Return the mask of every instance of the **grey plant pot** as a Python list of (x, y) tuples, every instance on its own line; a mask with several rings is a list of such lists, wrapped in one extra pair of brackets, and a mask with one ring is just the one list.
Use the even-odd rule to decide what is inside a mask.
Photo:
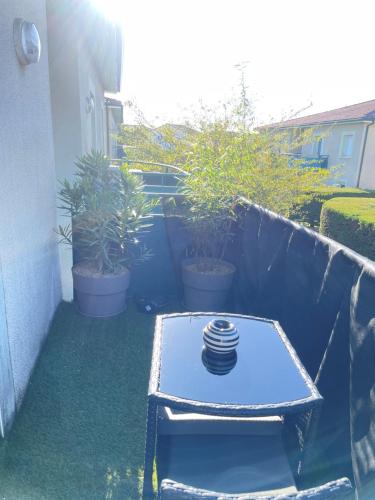
[[(229, 290), (231, 287), (236, 269), (234, 265), (226, 261), (215, 259), (190, 258), (182, 260), (182, 279), (184, 287), (184, 297), (185, 307), (191, 311), (201, 311), (210, 312), (222, 310), (226, 302)], [(203, 260), (219, 264), (226, 267), (226, 272), (208, 273), (192, 269), (191, 266)]]
[(76, 299), (79, 312), (86, 316), (97, 318), (104, 318), (114, 316), (122, 312), (126, 309), (126, 298), (127, 292), (130, 282), (130, 271), (125, 268), (121, 273), (115, 274), (106, 274), (90, 273), (88, 269), (82, 264), (78, 264), (72, 267), (73, 281), (73, 285), (76, 292)]

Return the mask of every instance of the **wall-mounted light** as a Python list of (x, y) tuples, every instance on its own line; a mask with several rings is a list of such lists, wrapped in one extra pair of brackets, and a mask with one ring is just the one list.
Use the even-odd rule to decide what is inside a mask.
[(24, 21), (23, 19), (15, 18), (13, 26), (13, 35), (16, 52), (20, 63), (26, 65), (39, 62), (41, 51), (41, 43), (38, 31), (34, 23)]

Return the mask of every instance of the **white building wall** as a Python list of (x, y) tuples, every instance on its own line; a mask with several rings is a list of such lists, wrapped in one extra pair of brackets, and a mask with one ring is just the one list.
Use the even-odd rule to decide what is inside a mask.
[[(56, 201), (54, 155), (51, 116), (45, 5), (44, 0), (14, 0), (1, 3), (0, 30), (0, 64), (1, 70), (0, 89), (0, 252), (6, 321), (17, 405), (21, 403), (28, 381), (55, 310), (61, 298), (57, 244), (54, 229), (56, 225)], [(35, 23), (41, 36), (42, 50), (40, 62), (23, 68), (17, 60), (13, 42), (13, 22), (16, 16)], [(0, 327), (1, 335), (7, 334)], [(4, 387), (0, 387), (2, 398)]]
[[(81, 129), (83, 149), (86, 154), (92, 150), (99, 150), (105, 152), (105, 126), (106, 128), (104, 101), (104, 89), (94, 65), (87, 51), (80, 51), (79, 56), (79, 86), (81, 98), (80, 104), (81, 122)], [(87, 103), (86, 98), (93, 96), (94, 106), (88, 114), (86, 106)]]
[[(322, 154), (328, 155), (328, 168), (336, 170), (336, 177), (331, 178), (333, 183), (342, 183), (348, 186), (356, 186), (357, 184), (362, 147), (365, 129), (365, 123), (342, 123), (338, 124), (323, 126), (315, 129), (314, 133), (321, 134), (324, 138), (324, 149)], [(354, 143), (353, 152), (350, 158), (343, 158), (340, 154), (340, 148), (342, 135), (348, 133), (354, 133)], [(313, 144), (308, 144), (302, 147), (302, 154), (307, 156), (314, 155)]]
[[(47, 0), (49, 48), (49, 58), (51, 85), (51, 97), (57, 180), (61, 181), (65, 178), (73, 182), (76, 169), (75, 162), (77, 158), (95, 149), (104, 150), (104, 90), (90, 56), (77, 35), (80, 31), (80, 22), (85, 22), (78, 15), (73, 18), (64, 16), (66, 5), (60, 0)], [(63, 299), (69, 301), (73, 299), (73, 287), (71, 271), (73, 263), (71, 247), (60, 244), (59, 253)], [(67, 225), (71, 221), (59, 210), (57, 216), (59, 225)], [(89, 113), (87, 107), (91, 93), (94, 98), (94, 109)], [(56, 189), (61, 189), (58, 181)]]
[[(77, 157), (83, 154), (82, 147), (80, 105), (80, 98), (78, 82), (78, 48), (70, 34), (75, 31), (72, 22), (72, 17), (67, 18), (64, 14), (65, 4), (58, 0), (47, 0), (47, 12), (49, 55), (49, 66), (51, 89), (52, 120), (55, 151), (56, 181), (57, 192), (60, 188), (60, 181), (66, 178), (72, 181), (75, 168), (74, 163)], [(66, 300), (71, 300), (73, 296), (71, 272), (72, 262), (72, 253), (71, 248), (65, 245), (59, 245), (59, 257), (61, 273), (62, 297)], [(66, 225), (71, 221), (58, 210), (57, 215), (57, 225)]]
[(375, 124), (369, 125), (364, 156), (363, 161), (362, 170), (359, 183), (359, 187), (364, 189), (368, 189), (375, 190)]

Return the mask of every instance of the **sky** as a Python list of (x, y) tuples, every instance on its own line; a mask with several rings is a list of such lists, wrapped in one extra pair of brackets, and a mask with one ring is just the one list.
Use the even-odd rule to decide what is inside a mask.
[(201, 101), (211, 105), (227, 99), (238, 90), (239, 72), (235, 65), (246, 62), (245, 77), (249, 95), (253, 101), (258, 123), (267, 123), (306, 109), (300, 116), (368, 100), (375, 99), (375, 58), (374, 29), (375, 1), (357, 0), (225, 0), (92, 0), (123, 28), (124, 47), (122, 99), (134, 101), (151, 122), (182, 122)]

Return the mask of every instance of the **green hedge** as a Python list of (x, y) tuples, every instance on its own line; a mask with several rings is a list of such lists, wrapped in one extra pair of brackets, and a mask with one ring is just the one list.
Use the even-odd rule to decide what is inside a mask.
[(323, 203), (330, 199), (337, 197), (375, 197), (375, 191), (369, 191), (356, 188), (344, 188), (329, 186), (323, 186), (311, 192), (311, 198), (304, 204), (296, 209), (296, 212), (293, 218), (312, 227), (316, 228), (319, 227), (321, 210)]
[(334, 198), (324, 203), (321, 214), (320, 229), (321, 233), (351, 248), (361, 254), (375, 261), (375, 198)]

